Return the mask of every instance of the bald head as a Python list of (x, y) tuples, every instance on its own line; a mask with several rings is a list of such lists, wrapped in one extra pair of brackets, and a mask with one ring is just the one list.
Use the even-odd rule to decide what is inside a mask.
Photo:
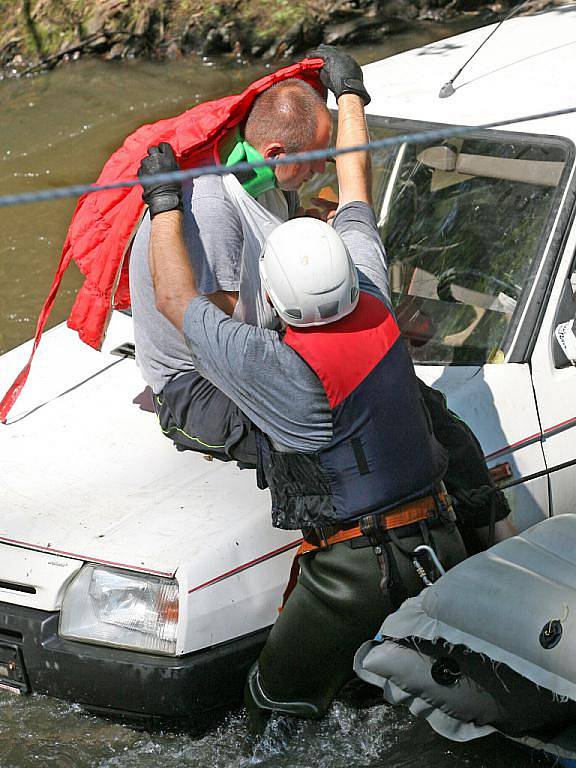
[[(313, 87), (300, 79), (288, 79), (273, 86), (257, 97), (247, 119), (244, 130), (244, 138), (267, 159), (281, 157), (287, 154), (317, 149), (324, 149), (329, 145), (331, 129), (331, 117), (323, 99)], [(324, 170), (325, 160), (280, 166), (275, 171), (279, 186), (286, 190), (295, 190), (315, 173)]]
[(287, 152), (291, 153), (300, 151), (314, 140), (319, 120), (322, 116), (330, 117), (325, 102), (315, 89), (307, 83), (298, 79), (288, 79), (271, 87), (256, 99), (247, 119), (244, 134), (247, 141), (260, 151), (263, 146), (273, 141), (281, 142)]

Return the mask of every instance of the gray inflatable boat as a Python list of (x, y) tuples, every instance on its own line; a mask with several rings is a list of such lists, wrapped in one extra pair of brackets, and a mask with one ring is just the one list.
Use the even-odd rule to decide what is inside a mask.
[(466, 741), (498, 732), (525, 745), (555, 755), (560, 765), (576, 767), (576, 515), (571, 514), (549, 519), (457, 565), (417, 597), (407, 600), (396, 613), (386, 619), (377, 638), (361, 646), (355, 658), (355, 671), (362, 680), (381, 687), (387, 702), (407, 706), (413, 714), (425, 718), (436, 732), (454, 741)]

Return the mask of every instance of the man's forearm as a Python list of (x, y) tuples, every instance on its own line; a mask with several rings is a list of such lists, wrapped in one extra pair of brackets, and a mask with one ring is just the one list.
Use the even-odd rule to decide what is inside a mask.
[(198, 295), (194, 274), (187, 253), (183, 237), (182, 222), (182, 214), (175, 210), (158, 214), (152, 219), (149, 255), (150, 270), (153, 282), (157, 309), (182, 332), (184, 313), (191, 299)]
[[(371, 165), (369, 152), (357, 152), (337, 156), (336, 161), (339, 190), (339, 202), (340, 206), (353, 201), (362, 201), (372, 205), (371, 182)], [(338, 98), (338, 125), (337, 148), (343, 148), (367, 143), (369, 138), (363, 103), (358, 95), (345, 93)]]
[(238, 291), (217, 291), (209, 294), (205, 294), (207, 299), (208, 299), (217, 307), (231, 317), (233, 314), (238, 302), (239, 295)]

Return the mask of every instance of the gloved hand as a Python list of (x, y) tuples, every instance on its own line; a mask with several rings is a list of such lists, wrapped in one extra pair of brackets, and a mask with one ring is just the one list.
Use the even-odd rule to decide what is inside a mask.
[(324, 59), (324, 65), (320, 71), (320, 79), (324, 86), (334, 93), (337, 100), (341, 94), (350, 93), (358, 95), (363, 101), (365, 106), (370, 103), (371, 99), (363, 84), (363, 75), (360, 67), (353, 57), (333, 46), (321, 45), (318, 48), (308, 53), (309, 58), (320, 58)]
[[(178, 180), (171, 181), (142, 183), (143, 191), (143, 200), (149, 207), (151, 219), (158, 213), (174, 210), (183, 210), (182, 203), (182, 183)], [(148, 155), (142, 160), (137, 174), (139, 179), (143, 177), (180, 170), (170, 143), (163, 142), (156, 146), (148, 147)]]

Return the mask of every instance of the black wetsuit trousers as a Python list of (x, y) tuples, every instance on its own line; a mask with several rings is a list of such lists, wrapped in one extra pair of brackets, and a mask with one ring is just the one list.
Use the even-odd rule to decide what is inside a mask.
[(154, 395), (154, 407), (164, 434), (171, 439), (179, 451), (191, 450), (211, 455), (222, 460), (236, 460), (253, 466), (257, 465), (257, 455), (255, 431), (252, 423), (234, 402), (210, 382), (195, 371), (190, 371), (171, 380), (159, 395)]

